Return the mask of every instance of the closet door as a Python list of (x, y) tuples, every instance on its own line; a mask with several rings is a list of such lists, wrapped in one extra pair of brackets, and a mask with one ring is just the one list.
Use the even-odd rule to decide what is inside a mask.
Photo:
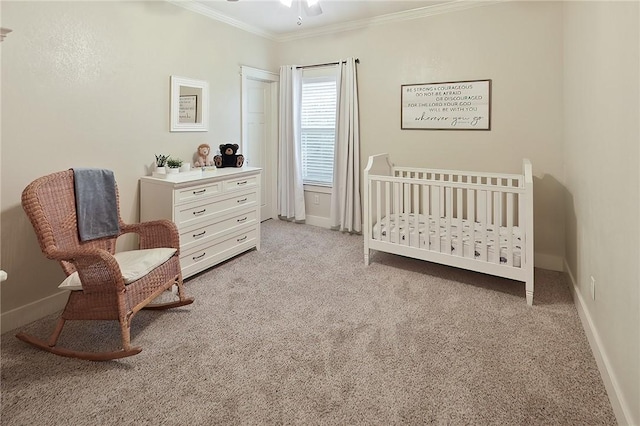
[(248, 165), (262, 168), (261, 197), (261, 204), (260, 209), (261, 221), (276, 217), (276, 207), (277, 145), (278, 85), (279, 76), (276, 74), (248, 67), (242, 67), (242, 150)]

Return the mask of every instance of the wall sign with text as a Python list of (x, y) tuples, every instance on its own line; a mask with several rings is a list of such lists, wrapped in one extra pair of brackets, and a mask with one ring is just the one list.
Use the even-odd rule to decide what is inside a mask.
[(179, 100), (179, 123), (196, 123), (197, 117), (197, 95), (180, 95)]
[(491, 94), (491, 80), (476, 80), (472, 81), (447, 82), (419, 84), (401, 85), (401, 129), (444, 130), (490, 130)]

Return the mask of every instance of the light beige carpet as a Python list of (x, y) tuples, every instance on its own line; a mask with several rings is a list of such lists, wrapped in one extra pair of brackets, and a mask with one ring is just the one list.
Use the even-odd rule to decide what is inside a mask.
[[(143, 347), (141, 354), (118, 361), (99, 363), (63, 358), (32, 348), (8, 333), (2, 336), (1, 350), (2, 425), (129, 425), (293, 424), (375, 424), (578, 425), (615, 424), (615, 419), (563, 274), (537, 269), (534, 307), (525, 305), (524, 284), (378, 252), (370, 266), (363, 265), (363, 238), (304, 225), (271, 220), (262, 224), (262, 251), (250, 251), (187, 281), (187, 291), (197, 299), (193, 305), (164, 312), (142, 311), (133, 319), (132, 342)], [(69, 322), (59, 343), (80, 348), (112, 349), (120, 342), (117, 323)], [(46, 338), (56, 322), (52, 315), (21, 329)]]

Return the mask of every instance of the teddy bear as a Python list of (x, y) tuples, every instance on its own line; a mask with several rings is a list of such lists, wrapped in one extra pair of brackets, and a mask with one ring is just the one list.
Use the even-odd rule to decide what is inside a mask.
[(204, 167), (213, 165), (214, 163), (210, 158), (210, 152), (211, 150), (209, 144), (202, 144), (198, 146), (197, 153), (197, 159), (194, 163), (195, 167)]
[(244, 156), (236, 153), (239, 148), (239, 144), (221, 144), (219, 147), (220, 151), (219, 155), (214, 156), (214, 161), (215, 165), (219, 168), (226, 167), (242, 167), (244, 163)]

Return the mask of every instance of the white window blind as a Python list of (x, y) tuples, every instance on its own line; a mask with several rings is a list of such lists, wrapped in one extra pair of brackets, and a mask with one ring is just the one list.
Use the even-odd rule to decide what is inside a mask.
[(301, 121), (302, 167), (304, 184), (331, 186), (333, 182), (333, 172), (336, 114), (336, 81), (335, 76), (323, 77), (303, 78), (302, 92)]

